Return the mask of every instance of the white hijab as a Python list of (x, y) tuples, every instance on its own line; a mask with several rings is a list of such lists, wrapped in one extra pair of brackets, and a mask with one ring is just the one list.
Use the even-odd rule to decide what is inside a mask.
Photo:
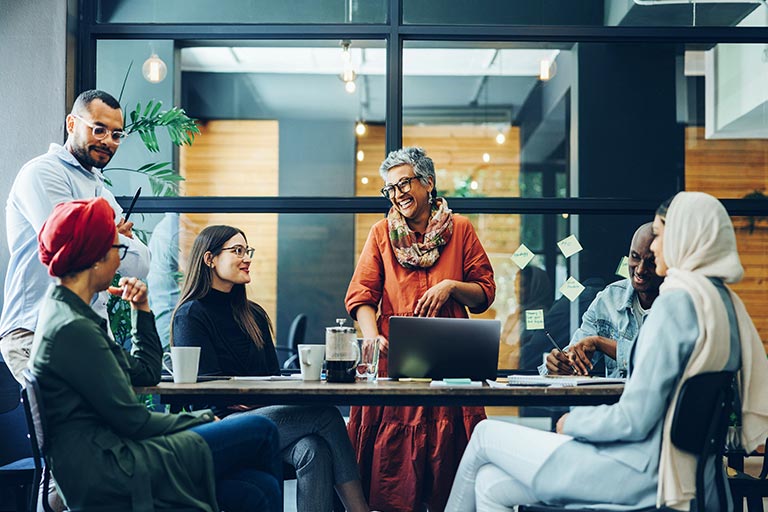
[[(684, 289), (691, 297), (698, 317), (699, 337), (675, 392), (665, 418), (659, 473), (657, 505), (687, 511), (695, 494), (695, 457), (676, 449), (670, 441), (671, 422), (678, 393), (683, 382), (694, 375), (705, 372), (722, 370), (730, 357), (730, 326), (726, 308), (716, 288), (708, 278), (713, 276), (731, 284), (740, 281), (744, 271), (739, 259), (733, 226), (726, 210), (716, 198), (700, 192), (681, 192), (675, 196), (667, 212), (663, 237), (663, 257), (668, 269), (667, 276), (661, 288), (661, 294), (673, 289)], [(742, 442), (748, 453), (763, 442), (768, 434), (768, 364), (762, 342), (741, 300), (729, 289), (735, 310), (741, 347), (740, 387), (742, 406)]]

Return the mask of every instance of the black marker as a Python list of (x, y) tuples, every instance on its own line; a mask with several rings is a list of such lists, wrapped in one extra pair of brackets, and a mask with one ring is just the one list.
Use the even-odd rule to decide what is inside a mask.
[(141, 187), (138, 187), (138, 188), (131, 202), (126, 214), (123, 221), (127, 222), (131, 214), (135, 204), (141, 192)]

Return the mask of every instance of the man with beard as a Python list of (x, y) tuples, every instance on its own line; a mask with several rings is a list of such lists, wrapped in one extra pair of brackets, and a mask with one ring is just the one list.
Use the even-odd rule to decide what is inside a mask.
[(547, 355), (546, 364), (540, 367), (541, 373), (558, 374), (576, 374), (585, 375), (604, 357), (606, 377), (626, 377), (630, 349), (654, 301), (658, 296), (663, 277), (658, 276), (655, 271), (655, 260), (649, 246), (653, 240), (652, 223), (646, 223), (638, 228), (632, 239), (628, 258), (629, 278), (612, 283), (598, 294), (583, 316), (581, 326), (574, 334), (564, 353), (554, 349)]
[[(44, 265), (39, 261), (37, 236), (44, 222), (58, 203), (101, 196), (107, 200), (115, 212), (122, 262), (118, 272), (144, 279), (149, 268), (149, 252), (146, 246), (132, 235), (133, 223), (122, 219), (122, 210), (111, 192), (106, 189), (101, 169), (108, 164), (124, 138), (122, 110), (117, 100), (109, 94), (99, 90), (89, 90), (80, 94), (75, 101), (71, 112), (66, 118), (67, 139), (65, 145), (51, 144), (47, 153), (33, 159), (24, 165), (14, 181), (6, 207), (6, 226), (10, 257), (5, 284), (3, 309), (0, 321), (0, 349), (4, 360), (17, 380), (22, 383), (22, 371), (27, 365), (33, 340), (40, 304), (46, 290), (53, 281)], [(94, 297), (92, 308), (103, 317), (107, 318), (106, 303), (107, 298), (105, 294)]]

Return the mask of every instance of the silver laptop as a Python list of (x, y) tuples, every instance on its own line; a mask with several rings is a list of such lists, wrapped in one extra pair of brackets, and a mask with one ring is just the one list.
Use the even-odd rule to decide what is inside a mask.
[(396, 317), (390, 317), (388, 365), (388, 375), (392, 378), (430, 378), (434, 379), (455, 378), (469, 378), (473, 380), (496, 379), (497, 369), (501, 326), (499, 320), (489, 320), (454, 318)]

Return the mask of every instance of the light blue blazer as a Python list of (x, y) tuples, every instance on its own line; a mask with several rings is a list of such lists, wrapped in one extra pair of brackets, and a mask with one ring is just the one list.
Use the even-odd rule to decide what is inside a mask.
[[(634, 346), (630, 360), (630, 377), (619, 402), (612, 405), (573, 408), (565, 423), (564, 432), (576, 439), (563, 445), (551, 455), (534, 477), (533, 492), (542, 502), (575, 506), (601, 503), (602, 508), (621, 510), (656, 505), (659, 459), (664, 418), (679, 379), (693, 350), (699, 331), (693, 303), (689, 294), (681, 290), (672, 290), (657, 298)], [(713, 279), (726, 305), (731, 325), (731, 355), (725, 369), (736, 370), (740, 367), (740, 347), (732, 303), (722, 282)], [(714, 491), (714, 472), (710, 471), (707, 489)]]

